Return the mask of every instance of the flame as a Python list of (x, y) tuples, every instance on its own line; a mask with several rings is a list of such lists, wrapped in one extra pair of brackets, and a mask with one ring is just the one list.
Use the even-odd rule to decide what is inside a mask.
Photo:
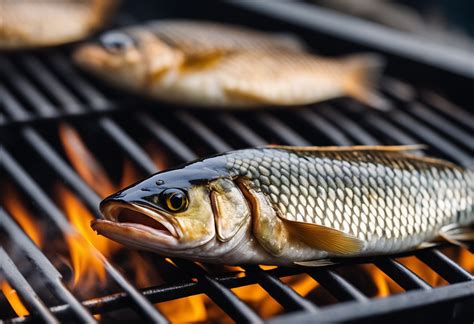
[(455, 261), (458, 260), (459, 265), (472, 274), (473, 272), (474, 274), (474, 258), (471, 252), (464, 248), (461, 248), (457, 249), (451, 249), (458, 252), (457, 258), (454, 258)]
[(15, 219), (21, 227), (31, 239), (38, 247), (41, 247), (43, 239), (42, 234), (39, 229), (37, 224), (34, 221), (30, 215), (31, 215), (23, 205), (21, 201), (20, 197), (17, 191), (10, 184), (4, 187), (2, 196), (6, 198), (3, 199), (3, 204), (9, 212)]
[(161, 303), (157, 305), (158, 309), (172, 322), (180, 323), (191, 322), (202, 322), (207, 319), (207, 315), (206, 308), (204, 302), (204, 295), (197, 295), (178, 299)]
[(87, 147), (77, 131), (68, 124), (61, 124), (59, 128), (59, 135), (64, 148), (65, 152), (73, 166), (86, 183), (90, 186), (100, 195), (104, 197), (114, 192), (114, 187), (112, 183), (109, 179), (105, 171), (92, 154)]
[[(71, 223), (83, 237), (70, 235), (67, 238), (74, 271), (74, 285), (79, 284), (81, 290), (87, 290), (88, 285), (96, 284), (97, 280), (104, 285), (106, 275), (103, 266), (90, 250), (90, 242), (109, 259), (119, 251), (124, 254), (123, 260), (127, 262), (124, 267), (134, 274), (134, 283), (140, 287), (148, 287), (156, 284), (156, 278), (160, 278), (159, 271), (148, 258), (137, 252), (127, 250), (109, 240), (95, 234), (89, 226), (93, 217), (77, 198), (63, 186), (58, 186), (58, 196)], [(103, 167), (97, 161), (76, 130), (64, 123), (60, 128), (60, 137), (64, 150), (72, 165), (85, 182), (103, 197), (135, 182), (139, 179), (139, 174), (131, 162), (127, 160), (124, 161), (121, 180), (117, 186), (110, 179)], [(202, 321), (225, 322), (231, 321), (222, 310), (204, 294), (193, 296), (160, 303), (155, 306), (173, 322), (198, 322)], [(366, 264), (355, 268), (351, 266), (348, 280), (360, 284), (360, 288), (369, 296), (384, 297), (404, 290), (374, 265)], [(257, 284), (231, 289), (234, 293), (256, 311), (262, 318), (268, 318), (281, 312), (282, 308), (267, 292)], [(22, 208), (18, 198), (14, 198), (8, 189), (9, 196), (5, 199), (8, 208), (35, 243), (41, 244), (41, 233), (37, 232), (30, 217), (26, 222), (22, 220), (27, 213)], [(430, 284), (436, 286), (447, 284), (442, 278), (415, 257), (405, 257), (398, 260)], [(308, 275), (303, 274), (280, 278), (303, 297), (320, 288), (319, 284)], [(474, 271), (474, 259), (469, 251), (454, 247), (446, 253), (467, 270)], [(165, 169), (170, 165), (163, 150), (154, 143), (150, 143), (145, 147), (158, 169)], [(227, 267), (232, 271), (240, 271), (238, 276), (245, 275), (239, 267)], [(275, 267), (261, 266), (263, 270), (269, 270)]]
[(120, 184), (117, 189), (123, 188), (130, 185), (135, 182), (139, 180), (139, 177), (137, 172), (130, 161), (126, 160), (125, 160), (123, 164), (122, 178), (121, 179)]
[(6, 298), (17, 315), (17, 316), (22, 317), (29, 315), (29, 313), (21, 301), (15, 289), (12, 288), (7, 281), (3, 281), (1, 284), (1, 289)]
[(119, 245), (110, 240), (96, 234), (89, 225), (93, 217), (83, 204), (68, 190), (62, 185), (58, 185), (56, 189), (57, 195), (62, 206), (71, 224), (77, 231), (79, 235), (70, 233), (65, 236), (68, 244), (74, 272), (73, 283), (73, 288), (79, 283), (82, 285), (81, 290), (88, 290), (87, 287), (90, 287), (96, 283), (96, 279), (99, 279), (99, 283), (104, 285), (106, 280), (106, 275), (104, 266), (93, 251), (92, 245), (98, 249), (104, 256), (109, 257), (118, 249)]

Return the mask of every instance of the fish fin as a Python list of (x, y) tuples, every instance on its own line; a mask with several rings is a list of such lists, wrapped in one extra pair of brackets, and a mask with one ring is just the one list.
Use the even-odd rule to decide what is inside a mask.
[(466, 248), (468, 248), (466, 244), (461, 241), (474, 241), (474, 226), (464, 226), (453, 224), (454, 225), (449, 225), (442, 228), (439, 234), (439, 238), (448, 242), (454, 245), (460, 246)]
[(380, 77), (381, 71), (385, 64), (383, 58), (374, 54), (356, 54), (345, 58), (345, 63), (350, 71), (344, 85), (346, 91), (348, 95), (373, 108), (385, 111), (392, 109), (392, 104), (375, 90), (375, 87)]
[(334, 152), (357, 151), (369, 151), (392, 152), (405, 152), (410, 151), (423, 150), (427, 148), (427, 146), (422, 144), (414, 144), (410, 145), (376, 146), (295, 146), (273, 145), (268, 145), (264, 148), (269, 148), (280, 149), (289, 151), (302, 152)]
[(296, 265), (307, 267), (320, 267), (334, 265), (339, 263), (329, 259), (320, 259), (318, 260), (301, 261), (293, 262)]
[(320, 225), (294, 221), (286, 220), (288, 219), (281, 218), (289, 231), (307, 245), (319, 250), (340, 254), (351, 254), (359, 252), (363, 249), (365, 242), (350, 234), (328, 227)]
[(440, 245), (440, 243), (436, 242), (424, 242), (416, 246), (415, 250), (420, 250), (434, 247)]

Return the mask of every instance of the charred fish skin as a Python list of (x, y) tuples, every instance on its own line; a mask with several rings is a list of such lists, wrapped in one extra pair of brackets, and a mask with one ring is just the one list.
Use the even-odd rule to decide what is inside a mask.
[[(166, 256), (177, 256), (199, 261), (232, 264), (254, 263), (280, 265), (290, 265), (328, 257), (346, 257), (394, 253), (418, 248), (423, 243), (432, 241), (441, 234), (449, 236), (449, 229), (460, 229), (474, 223), (474, 172), (441, 160), (409, 154), (406, 147), (265, 147), (233, 151), (196, 161), (174, 169), (158, 173), (107, 198), (100, 206), (107, 220), (94, 222), (93, 228), (100, 233), (125, 244), (153, 251)], [(120, 221), (120, 209), (133, 209), (145, 214), (170, 229), (167, 237), (150, 230), (142, 231), (144, 222), (127, 218), (127, 224)], [(184, 209), (170, 209), (168, 198), (176, 192), (186, 197), (186, 204), (177, 203)]]

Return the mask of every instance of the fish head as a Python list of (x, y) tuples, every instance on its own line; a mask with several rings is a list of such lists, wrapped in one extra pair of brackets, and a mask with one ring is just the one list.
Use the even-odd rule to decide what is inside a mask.
[(168, 71), (172, 71), (182, 63), (184, 59), (181, 52), (172, 48), (152, 33), (142, 29), (137, 28), (124, 31), (110, 31), (105, 33), (99, 37), (98, 41), (87, 43), (79, 47), (74, 53), (73, 57), (75, 62), (84, 69), (107, 80), (112, 83), (133, 90), (138, 91), (149, 85), (157, 78), (161, 77)]
[[(198, 260), (204, 260), (222, 255), (226, 253), (237, 246), (249, 228), (250, 210), (244, 210), (245, 217), (239, 217), (239, 210), (243, 206), (234, 206), (235, 202), (239, 202), (235, 195), (242, 195), (232, 181), (220, 179), (209, 181), (206, 172), (198, 172), (194, 170), (179, 169), (160, 173), (123, 190), (107, 198), (101, 203), (100, 207), (105, 219), (93, 221), (92, 226), (98, 233), (126, 245), (156, 252), (163, 255), (172, 256), (187, 257)], [(227, 182), (225, 190), (218, 191), (222, 186), (216, 183)]]

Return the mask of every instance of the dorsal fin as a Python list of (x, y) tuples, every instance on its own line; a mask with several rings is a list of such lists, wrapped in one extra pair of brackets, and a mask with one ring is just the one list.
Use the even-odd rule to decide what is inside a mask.
[(316, 153), (319, 152), (323, 153), (326, 152), (337, 152), (341, 153), (348, 152), (367, 152), (390, 153), (396, 153), (400, 154), (400, 157), (405, 157), (435, 166), (453, 168), (463, 170), (463, 168), (451, 162), (432, 157), (422, 156), (411, 153), (413, 151), (423, 150), (427, 149), (427, 146), (423, 144), (414, 144), (412, 145), (398, 145), (386, 146), (382, 145), (376, 146), (298, 146), (270, 145), (264, 146), (261, 148), (267, 148), (284, 150), (297, 153), (312, 152)]
[(386, 146), (382, 145), (376, 146), (295, 146), (273, 145), (268, 145), (263, 148), (283, 149), (281, 150), (300, 152), (341, 152), (364, 151), (393, 152), (406, 152), (419, 150), (423, 150), (427, 148), (427, 146), (422, 144), (415, 144), (411, 145), (400, 145)]

